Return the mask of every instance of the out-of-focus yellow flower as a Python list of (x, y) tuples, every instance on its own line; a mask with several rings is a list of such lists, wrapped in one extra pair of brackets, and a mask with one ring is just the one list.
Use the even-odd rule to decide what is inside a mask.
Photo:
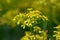
[(41, 35), (37, 34), (35, 35), (36, 39), (40, 40), (40, 36)]
[(41, 12), (37, 10), (33, 10), (34, 14), (36, 11), (36, 13), (40, 13)]
[(29, 11), (33, 9), (31, 8), (26, 9), (29, 10)]
[(20, 26), (23, 28), (24, 30), (26, 26), (24, 24)]
[(53, 32), (55, 32), (55, 35), (52, 36), (57, 38), (56, 39), (56, 40), (60, 39), (60, 25), (57, 26), (53, 28), (56, 28), (58, 30)]
[(47, 17), (43, 15), (42, 18), (43, 16), (43, 20), (48, 20), (48, 18)]
[(34, 27), (34, 31), (40, 31), (42, 29), (40, 27), (36, 26)]
[(39, 33), (42, 33), (42, 31), (39, 31)]
[(60, 25), (57, 26), (53, 28), (58, 28), (56, 29), (60, 28)]
[(29, 40), (33, 37), (31, 37), (31, 32), (27, 31), (26, 30), (25, 34), (26, 35), (19, 40)]
[(31, 34), (31, 32), (27, 31), (25, 33), (26, 36), (30, 36)]
[(20, 19), (17, 23), (18, 26), (20, 23)]

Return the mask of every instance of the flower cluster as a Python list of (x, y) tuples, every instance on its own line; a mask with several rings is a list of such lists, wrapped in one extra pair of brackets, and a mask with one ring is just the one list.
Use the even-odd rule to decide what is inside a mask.
[(55, 27), (53, 27), (57, 29), (58, 30), (53, 32), (56, 34), (52, 36), (57, 38), (55, 39), (58, 40), (60, 39), (60, 25), (59, 25)]
[(17, 25), (21, 24), (21, 28), (22, 26), (24, 30), (26, 26), (31, 27), (34, 25), (34, 27), (36, 23), (37, 24), (39, 22), (43, 21), (47, 21), (48, 19), (46, 16), (42, 15), (42, 13), (38, 10), (33, 10), (32, 8), (28, 9), (30, 8), (26, 9), (30, 12), (22, 13), (20, 13), (13, 18), (13, 21), (16, 21)]

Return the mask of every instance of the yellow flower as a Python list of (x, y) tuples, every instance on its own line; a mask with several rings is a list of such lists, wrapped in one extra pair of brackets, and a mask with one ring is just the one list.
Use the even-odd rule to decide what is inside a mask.
[(60, 25), (59, 25), (54, 28), (60, 28)]
[(39, 33), (42, 33), (42, 31), (39, 31)]
[(24, 24), (20, 26), (24, 28), (22, 29), (25, 29), (25, 25)]
[(38, 39), (40, 39), (40, 35), (38, 34), (37, 34), (34, 36)]
[(34, 31), (40, 31), (42, 29), (40, 27), (36, 26), (34, 26)]
[(25, 33), (26, 36), (30, 36), (31, 34), (31, 32), (27, 31)]
[(42, 18), (43, 16), (43, 20), (48, 20), (48, 18), (47, 17), (43, 15)]
[(29, 11), (33, 9), (31, 8), (26, 9), (29, 10)]
[(37, 10), (33, 10), (34, 14), (36, 12), (37, 13), (41, 12)]

